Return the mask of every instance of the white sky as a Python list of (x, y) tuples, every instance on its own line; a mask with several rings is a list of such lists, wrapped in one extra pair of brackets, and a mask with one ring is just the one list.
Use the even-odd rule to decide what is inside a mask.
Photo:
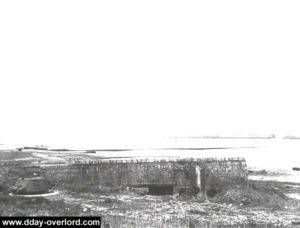
[(179, 136), (209, 134), (223, 134), (242, 133), (265, 134), (274, 133), (278, 135), (293, 134), (300, 134), (299, 84), (298, 79), (300, 71), (300, 1), (253, 0), (249, 1), (179, 1), (173, 0), (129, 1), (15, 1), (0, 1), (0, 143), (44, 144), (91, 143), (96, 144), (100, 141), (109, 141), (117, 143), (128, 138), (139, 138), (144, 139), (150, 136)]

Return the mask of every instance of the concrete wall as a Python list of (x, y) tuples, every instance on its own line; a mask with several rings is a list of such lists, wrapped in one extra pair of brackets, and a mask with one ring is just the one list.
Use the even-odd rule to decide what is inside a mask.
[(247, 168), (245, 160), (236, 160), (226, 159), (228, 160), (218, 161), (208, 161), (205, 163), (202, 175), (203, 175), (203, 179), (206, 190), (214, 189), (218, 191), (219, 190), (220, 190), (225, 187), (223, 186), (234, 185), (242, 185), (247, 183), (248, 175)]
[(58, 186), (73, 184), (95, 184), (101, 186), (113, 188), (132, 186), (141, 187), (166, 185), (166, 184), (174, 186), (175, 191), (179, 191), (186, 188), (199, 188), (203, 193), (212, 189), (221, 189), (229, 185), (240, 185), (246, 183), (247, 179), (247, 172), (245, 160), (240, 158), (234, 158), (230, 159), (181, 159), (159, 160), (103, 160), (83, 162), (71, 161), (70, 164), (62, 165), (38, 166), (31, 166), (11, 165), (0, 165), (0, 179), (2, 175), (8, 177), (11, 184), (16, 177), (27, 177), (31, 176), (35, 173), (40, 176), (44, 176)]
[(93, 161), (86, 163), (75, 162), (67, 166), (48, 168), (46, 174), (49, 179), (55, 182), (73, 183), (78, 182), (88, 182), (102, 186), (116, 188), (130, 186), (148, 186), (152, 185), (157, 186), (169, 184), (174, 186), (176, 192), (182, 190), (180, 189), (199, 187), (203, 193), (212, 189), (219, 190), (229, 185), (244, 185), (247, 181), (247, 170), (245, 160), (240, 158), (233, 158), (231, 159), (192, 159), (158, 160), (132, 160), (98, 161)]

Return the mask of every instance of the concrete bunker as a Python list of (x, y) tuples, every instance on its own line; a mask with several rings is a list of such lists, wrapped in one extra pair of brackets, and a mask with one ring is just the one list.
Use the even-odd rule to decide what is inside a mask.
[(223, 159), (211, 158), (204, 158), (198, 159), (191, 158), (187, 159), (150, 160), (148, 159), (128, 160), (106, 160), (90, 161), (87, 163), (77, 162), (71, 163), (68, 167), (68, 175), (64, 182), (78, 182), (81, 180), (87, 181), (100, 186), (114, 188), (130, 187), (139, 188), (148, 188), (149, 194), (160, 195), (177, 193), (182, 194), (190, 194), (195, 195), (199, 194), (212, 197), (227, 186), (232, 185), (244, 185), (247, 181), (247, 169), (245, 160), (242, 158), (227, 158)]
[[(130, 159), (107, 159), (95, 158), (95, 160), (84, 161), (70, 160), (68, 164), (61, 165), (33, 166), (26, 165), (26, 170), (31, 172), (39, 173), (41, 177), (44, 177), (56, 186), (62, 188), (69, 186), (78, 186), (82, 187), (97, 186), (104, 189), (125, 189), (133, 186), (142, 188), (148, 188), (148, 193), (153, 195), (176, 194), (200, 195), (212, 197), (220, 191), (228, 186), (237, 185), (241, 186), (247, 184), (247, 169), (245, 160), (242, 158), (209, 158), (167, 159), (138, 159), (134, 160)], [(8, 166), (1, 166), (2, 174), (14, 172), (16, 178), (22, 177), (21, 173), (24, 172), (24, 166), (17, 164), (15, 165), (11, 164)]]

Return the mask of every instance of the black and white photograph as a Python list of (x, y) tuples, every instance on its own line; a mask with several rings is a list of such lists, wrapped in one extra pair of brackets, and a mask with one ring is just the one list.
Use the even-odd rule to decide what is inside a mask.
[(187, 1), (179, 0), (108, 0), (104, 1), (88, 0), (2, 0), (0, 7), (0, 227), (37, 227), (162, 228), (300, 228), (300, 2), (295, 0), (227, 0)]

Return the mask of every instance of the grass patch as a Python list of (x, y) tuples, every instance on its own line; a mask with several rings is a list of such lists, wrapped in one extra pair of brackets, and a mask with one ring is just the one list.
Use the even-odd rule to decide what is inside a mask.
[(289, 198), (279, 189), (273, 185), (267, 182), (257, 182), (251, 182), (248, 187), (240, 188), (229, 188), (224, 190), (220, 193), (215, 196), (212, 200), (213, 202), (230, 204), (247, 206), (252, 207), (262, 207), (274, 210), (279, 210), (288, 208), (292, 206), (295, 202), (295, 201)]

